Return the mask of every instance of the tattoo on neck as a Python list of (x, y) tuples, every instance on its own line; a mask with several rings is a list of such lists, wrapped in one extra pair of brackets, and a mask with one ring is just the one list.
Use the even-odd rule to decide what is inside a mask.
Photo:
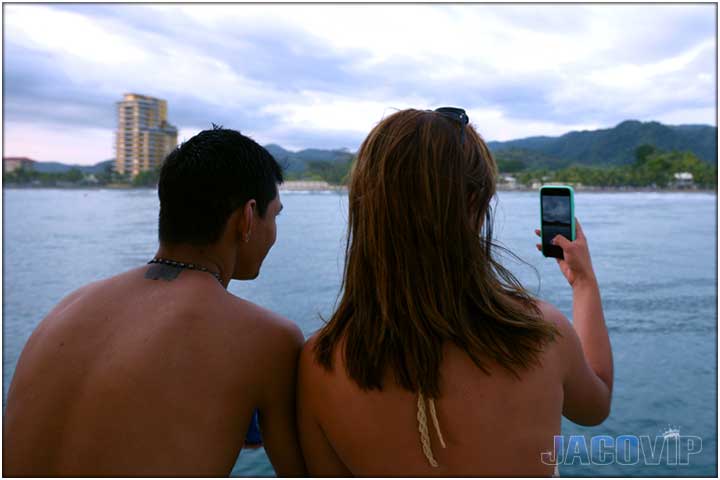
[(152, 264), (148, 269), (145, 274), (145, 278), (155, 280), (161, 279), (169, 282), (175, 280), (182, 271), (182, 268), (176, 267), (170, 265), (162, 264)]

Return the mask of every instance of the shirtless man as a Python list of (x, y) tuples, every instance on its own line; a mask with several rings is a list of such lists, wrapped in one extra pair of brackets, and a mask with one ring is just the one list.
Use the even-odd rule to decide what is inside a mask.
[(264, 446), (278, 476), (300, 476), (306, 472), (298, 444), (295, 416), (295, 384), (297, 360), (304, 336), (292, 322), (225, 291), (230, 280), (256, 278), (263, 260), (276, 239), (276, 217), (282, 208), (276, 185), (282, 182), (281, 169), (269, 153), (252, 140), (235, 131), (217, 128), (199, 133), (169, 155), (160, 174), (160, 246), (153, 263), (86, 286), (64, 298), (37, 327), (22, 352), (9, 391), (3, 431), (4, 476), (227, 476), (233, 467), (255, 408), (259, 410)]

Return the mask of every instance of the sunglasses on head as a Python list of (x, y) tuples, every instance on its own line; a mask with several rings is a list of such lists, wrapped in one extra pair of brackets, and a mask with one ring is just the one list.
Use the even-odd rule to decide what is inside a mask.
[(453, 107), (441, 107), (434, 110), (434, 112), (444, 116), (460, 123), (461, 127), (461, 144), (464, 144), (465, 136), (465, 127), (469, 122), (469, 118), (464, 109)]

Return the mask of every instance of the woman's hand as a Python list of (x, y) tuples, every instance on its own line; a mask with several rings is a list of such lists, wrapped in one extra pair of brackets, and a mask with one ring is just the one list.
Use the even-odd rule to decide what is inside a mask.
[[(561, 271), (571, 286), (574, 287), (580, 284), (591, 282), (592, 283), (596, 282), (586, 237), (579, 222), (576, 217), (576, 241), (571, 241), (561, 235), (557, 235), (552, 239), (552, 243), (558, 247), (562, 248), (564, 259), (556, 259)], [(536, 244), (538, 250), (542, 251), (542, 244)], [(541, 236), (540, 230), (535, 230), (536, 235)]]

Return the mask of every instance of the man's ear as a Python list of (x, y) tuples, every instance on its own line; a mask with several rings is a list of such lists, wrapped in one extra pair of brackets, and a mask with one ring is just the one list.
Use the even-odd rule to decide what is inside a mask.
[(239, 224), (240, 230), (239, 232), (241, 236), (242, 241), (247, 243), (250, 239), (252, 232), (256, 207), (256, 201), (250, 198), (242, 208), (242, 213), (241, 218)]

